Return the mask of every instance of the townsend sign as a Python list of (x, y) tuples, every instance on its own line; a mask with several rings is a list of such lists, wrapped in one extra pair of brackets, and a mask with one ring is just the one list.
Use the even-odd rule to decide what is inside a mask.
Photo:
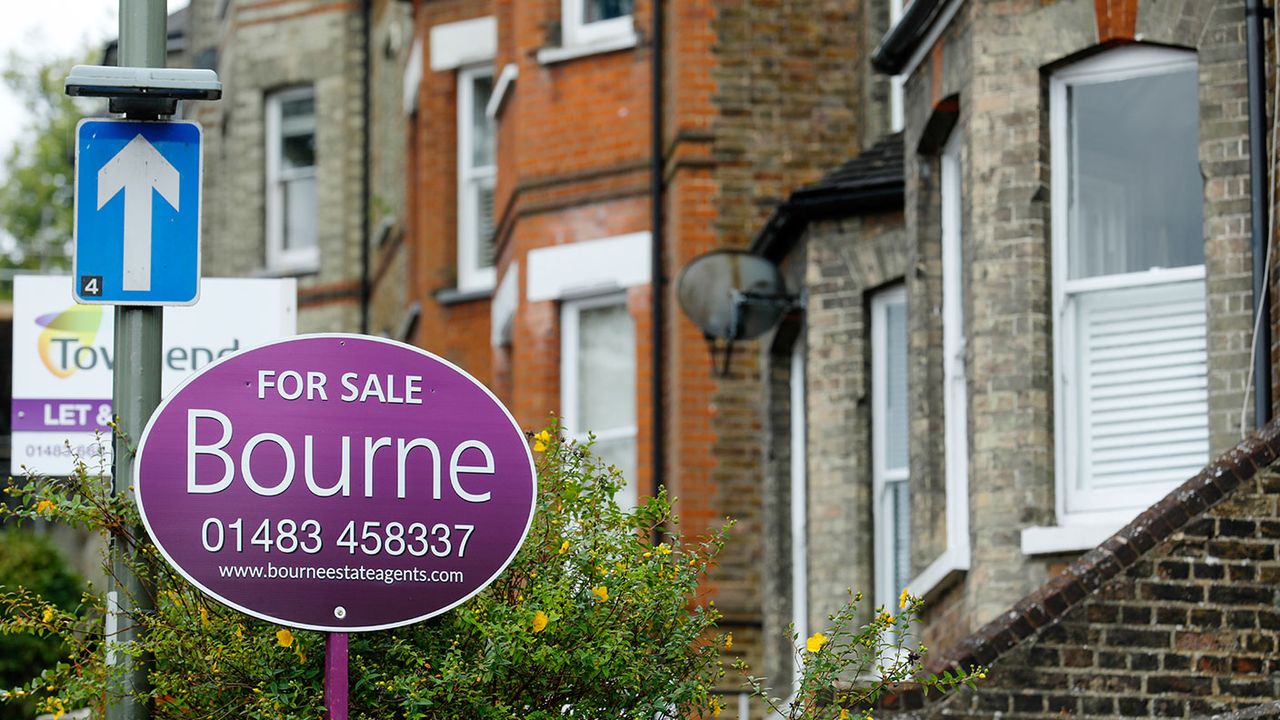
[(437, 615), (465, 601), (491, 582), (511, 562), (531, 523), (537, 483), (526, 439), (508, 411), (473, 377), (450, 363), (409, 345), (359, 335), (309, 335), (271, 344), (223, 358), (191, 377), (159, 406), (140, 440), (134, 480), (144, 525), (167, 560), (202, 590), (239, 611), (279, 623), (329, 632), (367, 631), (404, 625)]

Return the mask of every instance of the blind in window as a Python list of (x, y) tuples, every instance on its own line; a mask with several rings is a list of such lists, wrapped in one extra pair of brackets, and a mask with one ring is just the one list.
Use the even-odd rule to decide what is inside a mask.
[[(1179, 483), (1200, 470), (1208, 459), (1207, 370), (1204, 282), (1197, 280), (1153, 286), (1093, 292), (1076, 297), (1078, 332), (1080, 471), (1077, 475), (1084, 490), (1104, 490)], [(1141, 501), (1146, 502), (1158, 488), (1148, 491)], [(1076, 509), (1115, 509), (1105, 507)]]

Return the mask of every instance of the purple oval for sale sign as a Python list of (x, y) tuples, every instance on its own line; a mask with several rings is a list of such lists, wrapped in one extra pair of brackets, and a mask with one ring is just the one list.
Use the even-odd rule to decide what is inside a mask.
[(366, 336), (329, 334), (297, 337), (225, 357), (185, 381), (153, 414), (140, 440), (133, 482), (144, 525), (166, 559), (201, 590), (235, 609), (277, 623), (332, 632), (368, 631), (409, 624), (448, 611), (486, 587), (510, 563), (529, 529), (536, 497), (536, 479), (526, 438), (508, 411), (484, 386), (460, 368), (413, 346)]

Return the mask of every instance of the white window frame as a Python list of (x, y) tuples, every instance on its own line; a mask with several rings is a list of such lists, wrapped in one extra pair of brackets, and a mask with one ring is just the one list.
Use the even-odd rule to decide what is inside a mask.
[(283, 193), (285, 182), (313, 177), (319, 186), (318, 164), (319, 160), (318, 135), (318, 113), (313, 113), (312, 123), (317, 142), (316, 164), (309, 168), (285, 170), (282, 166), (282, 102), (309, 97), (318, 105), (318, 95), (313, 84), (271, 92), (265, 98), (266, 165), (266, 262), (268, 270), (274, 272), (306, 272), (318, 269), (320, 260), (319, 237), (319, 224), (317, 220), (317, 236), (311, 246), (291, 249), (285, 249), (284, 226), (285, 222)]
[[(1132, 289), (1204, 280), (1205, 265), (1165, 268), (1076, 279), (1068, 278), (1069, 209), (1067, 201), (1070, 192), (1069, 121), (1068, 91), (1071, 86), (1124, 80), (1197, 69), (1197, 57), (1193, 52), (1145, 46), (1131, 46), (1108, 51), (1053, 73), (1050, 79), (1049, 96), (1052, 175), (1053, 292), (1055, 391), (1056, 509), (1059, 526), (1079, 526), (1084, 532), (1068, 532), (1060, 537), (1044, 537), (1044, 528), (1030, 528), (1033, 547), (1076, 549), (1074, 545), (1097, 537), (1100, 528), (1119, 528), (1154, 498), (1150, 486), (1084, 491), (1074, 489), (1080, 468), (1079, 410), (1070, 391), (1078, 383), (1079, 353), (1075, 339), (1079, 299), (1094, 291), (1125, 288)], [(1084, 503), (1089, 507), (1106, 509), (1072, 510), (1070, 493), (1099, 496)], [(1028, 547), (1028, 532), (1023, 533), (1024, 550)]]
[(902, 588), (895, 588), (896, 580), (893, 573), (896, 529), (892, 514), (885, 511), (886, 485), (891, 482), (909, 482), (909, 462), (902, 468), (889, 469), (886, 465), (886, 439), (884, 415), (887, 398), (887, 326), (886, 319), (887, 307), (892, 304), (900, 304), (906, 307), (906, 293), (903, 284), (878, 291), (871, 297), (871, 371), (872, 394), (871, 415), (872, 439), (873, 565), (874, 569), (875, 603), (894, 611), (898, 606), (897, 599)]
[(590, 0), (561, 0), (561, 23), (562, 45), (566, 47), (593, 46), (623, 39), (630, 39), (634, 44), (635, 36), (633, 15), (626, 15), (611, 19), (593, 22), (585, 22), (584, 13), (584, 4)]
[(963, 228), (963, 180), (961, 160), (961, 133), (958, 126), (947, 140), (940, 158), (941, 172), (940, 184), (942, 267), (944, 451), (946, 506), (946, 547), (941, 555), (911, 581), (909, 586), (913, 594), (924, 597), (945, 586), (960, 573), (969, 569), (970, 556), (968, 485), (969, 481), (967, 342), (965, 334)]
[[(592, 432), (599, 442), (628, 438), (638, 440), (637, 418), (632, 418), (632, 425), (602, 430), (597, 428), (582, 428), (582, 420), (578, 415), (579, 384), (577, 354), (580, 338), (580, 316), (583, 311), (605, 307), (620, 306), (629, 311), (626, 293), (613, 293), (565, 300), (561, 304), (561, 336), (560, 387), (561, 427), (566, 436), (584, 443)], [(625, 509), (637, 507), (639, 497), (636, 472), (626, 479), (626, 486), (620, 490), (616, 500)]]
[[(807, 561), (808, 557), (807, 454), (805, 334), (801, 333), (797, 338), (792, 349), (789, 380), (790, 402), (790, 530), (791, 540), (792, 630), (798, 637), (808, 637), (808, 584)], [(798, 692), (803, 672), (803, 664), (793, 655), (792, 693)]]
[[(492, 78), (494, 74), (492, 66), (487, 64), (461, 68), (457, 75), (457, 194), (458, 210), (457, 233), (457, 286), (459, 290), (485, 290), (494, 288), (496, 277), (495, 265), (481, 266), (475, 259), (482, 241), (476, 221), (480, 192), (486, 188), (492, 189), (496, 181), (497, 164), (485, 166), (472, 166), (474, 86), (477, 79), (487, 77)], [(482, 111), (485, 121), (492, 122)]]

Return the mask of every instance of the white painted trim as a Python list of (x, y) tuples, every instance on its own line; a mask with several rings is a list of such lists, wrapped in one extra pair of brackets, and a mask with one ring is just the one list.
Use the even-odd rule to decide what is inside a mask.
[(934, 24), (921, 43), (917, 47), (900, 74), (904, 77), (910, 77), (920, 65), (957, 14), (964, 0), (950, 0)]
[(1035, 526), (1024, 528), (1021, 533), (1021, 550), (1024, 555), (1055, 554), (1086, 551), (1096, 547), (1125, 525), (1126, 520), (1118, 520), (1110, 523), (1074, 524), (1055, 526)]
[(473, 143), (472, 122), (473, 99), (476, 79), (493, 76), (492, 66), (482, 65), (459, 70), (457, 80), (457, 200), (458, 204), (457, 225), (457, 289), (462, 290), (479, 290), (493, 288), (496, 277), (494, 265), (482, 266), (474, 259), (481, 245), (480, 230), (476, 225), (480, 192), (486, 185), (491, 187), (496, 181), (496, 165), (472, 166)]
[(584, 16), (584, 4), (591, 0), (561, 0), (561, 27), (562, 43), (564, 47), (588, 45), (626, 36), (635, 37), (633, 15), (626, 15), (615, 18), (587, 23)]
[(485, 109), (486, 116), (491, 120), (495, 120), (506, 98), (507, 94), (511, 91), (518, 76), (518, 66), (514, 63), (507, 63), (503, 68), (497, 79), (489, 101)]
[[(798, 637), (808, 637), (808, 583), (807, 562), (808, 554), (807, 531), (808, 508), (807, 503), (807, 436), (805, 339), (803, 333), (796, 341), (792, 350), (790, 368), (790, 524), (791, 546), (792, 630)], [(798, 689), (804, 666), (793, 657), (793, 693)]]
[(902, 74), (889, 77), (890, 87), (890, 132), (899, 132), (905, 128), (905, 84), (907, 76)]
[(526, 298), (529, 302), (563, 299), (618, 290), (650, 283), (650, 232), (643, 231), (601, 239), (576, 242), (531, 250), (527, 255)]
[(512, 324), (519, 300), (519, 280), (520, 266), (518, 261), (511, 262), (498, 285), (491, 302), (491, 346), (498, 347), (509, 344), (512, 339)]
[(492, 15), (478, 18), (433, 26), (430, 30), (430, 69), (437, 72), (457, 69), (465, 65), (492, 61), (496, 54), (497, 38), (497, 27), (496, 20)]
[[(890, 86), (889, 108), (890, 112), (890, 132), (897, 132), (905, 128), (904, 89), (907, 74), (898, 74), (889, 78)], [(904, 10), (904, 0), (890, 0), (889, 4), (890, 20), (890, 30), (896, 27), (902, 17)]]
[(423, 76), (423, 45), (420, 37), (415, 37), (414, 41), (407, 59), (402, 78), (402, 103), (404, 114), (410, 115), (417, 111), (419, 90)]
[(1142, 45), (1130, 45), (1109, 50), (1071, 64), (1053, 73), (1051, 84), (1068, 85), (1110, 82), (1146, 76), (1198, 69), (1197, 56), (1193, 51)]
[(1206, 279), (1205, 265), (1196, 265), (1173, 268), (1153, 268), (1141, 272), (1107, 275), (1075, 280), (1062, 280), (1063, 293), (1069, 295), (1090, 292), (1159, 285)]
[[(1067, 277), (1069, 232), (1069, 129), (1068, 88), (1073, 85), (1109, 82), (1197, 68), (1195, 52), (1159, 47), (1132, 45), (1105, 51), (1054, 72), (1050, 78), (1049, 103), (1051, 182), (1052, 292), (1054, 392), (1055, 496), (1056, 519), (1064, 527), (1088, 527), (1095, 523), (1108, 524), (1117, 513), (1071, 512), (1067, 496), (1080, 471), (1078, 453), (1079, 441), (1072, 430), (1079, 426), (1078, 404), (1070, 401), (1079, 352), (1074, 339), (1074, 329), (1077, 325), (1075, 296), (1085, 292), (1190, 280), (1206, 277), (1203, 265), (1071, 280)], [(1023, 537), (1024, 553), (1027, 547), (1065, 547), (1080, 540), (1049, 540), (1054, 535), (1032, 532)], [(1072, 531), (1060, 537), (1082, 537), (1081, 533)], [(1067, 550), (1039, 550), (1035, 552), (1059, 552)]]
[(966, 314), (964, 307), (963, 197), (962, 129), (956, 125), (945, 145), (941, 157), (941, 217), (943, 284), (944, 437), (946, 541), (945, 556), (950, 556), (948, 570), (968, 570), (970, 557), (969, 514), (969, 458), (968, 423), (969, 410), (967, 368)]
[(969, 569), (969, 561), (967, 557), (961, 558), (958, 554), (949, 549), (940, 556), (923, 571), (911, 579), (907, 586), (911, 594), (921, 598), (927, 602), (933, 600), (936, 593), (950, 586), (964, 573)]
[[(274, 275), (310, 272), (317, 270), (320, 264), (319, 239), (315, 237), (312, 246), (285, 251), (284, 246), (284, 205), (282, 184), (285, 180), (315, 178), (318, 186), (319, 178), (315, 164), (309, 169), (291, 171), (286, 179), (281, 160), (282, 144), (282, 102), (310, 96), (318, 109), (319, 98), (312, 84), (273, 92), (265, 96), (264, 127), (266, 143), (266, 167), (264, 180), (265, 202), (264, 255), (266, 271)], [(312, 113), (312, 132), (318, 137), (318, 113)], [(319, 149), (317, 141), (317, 164), (319, 161)]]
[(566, 45), (558, 47), (545, 47), (537, 50), (536, 59), (541, 65), (548, 65), (593, 55), (618, 51), (633, 48), (638, 44), (638, 35), (632, 30), (628, 33), (574, 45)]

